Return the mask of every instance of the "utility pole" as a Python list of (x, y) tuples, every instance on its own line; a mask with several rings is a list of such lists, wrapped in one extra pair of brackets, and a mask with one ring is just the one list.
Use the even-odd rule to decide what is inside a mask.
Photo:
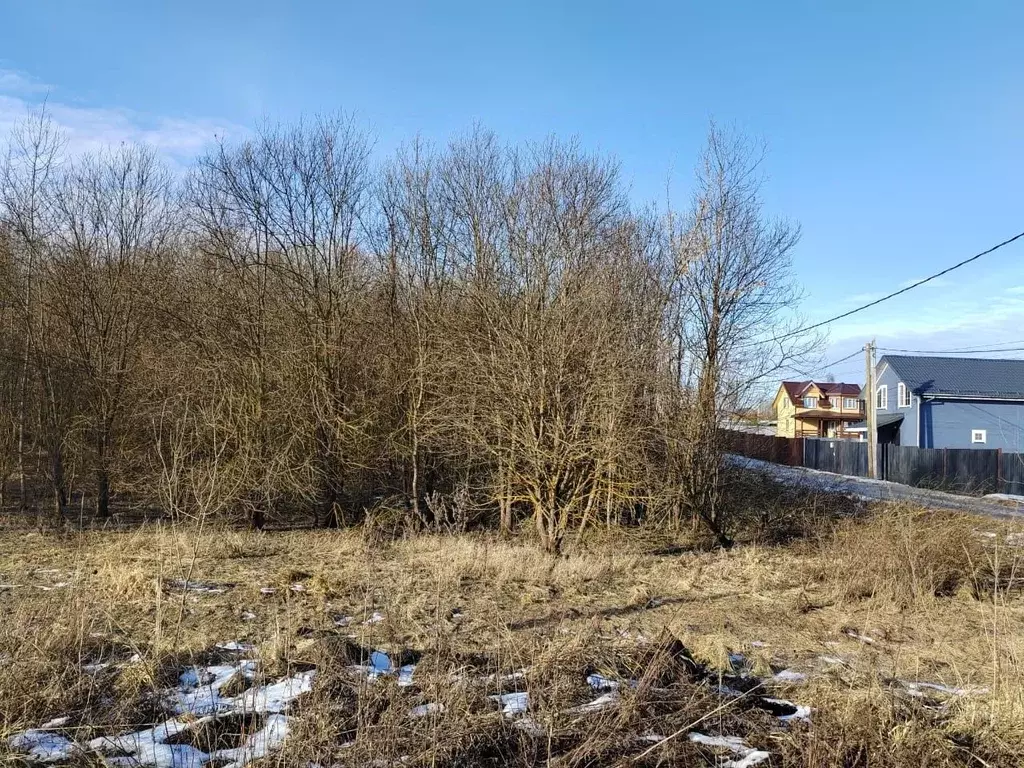
[(868, 446), (867, 451), (868, 464), (867, 471), (868, 477), (877, 479), (879, 475), (878, 470), (878, 455), (877, 434), (875, 368), (874, 361), (875, 339), (864, 346), (865, 353), (866, 395), (865, 401)]

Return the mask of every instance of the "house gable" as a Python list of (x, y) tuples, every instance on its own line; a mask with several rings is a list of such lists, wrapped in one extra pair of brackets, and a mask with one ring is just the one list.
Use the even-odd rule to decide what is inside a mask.
[(886, 355), (878, 362), (893, 368), (900, 379), (916, 394), (932, 397), (951, 397), (1024, 401), (1024, 360)]
[[(876, 381), (878, 386), (887, 386), (887, 406), (878, 413), (902, 416), (899, 437), (900, 444), (931, 448), (998, 448), (1015, 453), (1024, 449), (1024, 360), (1006, 360), (934, 357), (886, 356), (878, 362)], [(903, 386), (910, 405), (901, 405), (900, 396)]]

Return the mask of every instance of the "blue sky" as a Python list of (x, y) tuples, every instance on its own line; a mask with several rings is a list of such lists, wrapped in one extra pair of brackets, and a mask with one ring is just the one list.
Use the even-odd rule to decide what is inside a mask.
[[(327, 2), (76, 2), (0, 0), (0, 130), (44, 97), (80, 152), (110, 141), (149, 140), (173, 162), (185, 163), (215, 134), (239, 134), (264, 115), (286, 120), (314, 111), (351, 110), (375, 133), (380, 153), (417, 134), (439, 140), (479, 122), (511, 140), (577, 135), (585, 146), (617, 155), (637, 201), (663, 200), (671, 178), (674, 199), (685, 199), (693, 162), (711, 117), (766, 140), (769, 146), (767, 204), (771, 212), (799, 222), (804, 230), (794, 266), (807, 295), (802, 311), (808, 320), (823, 319), (931, 273), (1024, 229), (1024, 58), (1019, 40), (1024, 4), (1017, 2), (702, 2), (637, 3)], [(876, 335), (883, 346), (938, 350), (1024, 339), (1024, 244), (1017, 243), (930, 285), (833, 326), (823, 359), (842, 357)], [(838, 378), (859, 378), (863, 365), (857, 359), (833, 369)]]

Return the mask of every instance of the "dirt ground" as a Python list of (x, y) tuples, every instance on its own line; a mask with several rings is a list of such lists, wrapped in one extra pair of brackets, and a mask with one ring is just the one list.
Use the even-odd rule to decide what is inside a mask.
[[(530, 542), (479, 535), (418, 537), (374, 543), (358, 531), (243, 532), (212, 527), (149, 525), (126, 531), (68, 533), (4, 530), (0, 539), (0, 763), (43, 759), (71, 765), (395, 765), (1019, 765), (1024, 759), (1024, 526), (887, 506), (782, 545), (745, 544), (728, 551), (704, 548), (688, 536), (652, 535), (641, 529), (592, 534), (561, 558), (546, 555)], [(212, 710), (192, 706), (205, 684), (216, 691)], [(111, 737), (144, 732), (152, 744), (110, 742)], [(172, 733), (145, 730), (173, 720)]]

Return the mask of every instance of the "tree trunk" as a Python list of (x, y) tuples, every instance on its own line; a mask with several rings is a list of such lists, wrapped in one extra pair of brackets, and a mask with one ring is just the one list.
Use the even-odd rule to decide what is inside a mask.
[(62, 449), (57, 447), (52, 454), (51, 468), (52, 466), (52, 480), (54, 499), (54, 510), (56, 518), (61, 518), (65, 511), (67, 504), (67, 492)]
[(105, 469), (101, 469), (97, 471), (97, 489), (96, 512), (97, 517), (103, 519), (108, 518), (110, 514), (109, 505), (109, 497), (110, 493), (109, 480), (109, 472)]

